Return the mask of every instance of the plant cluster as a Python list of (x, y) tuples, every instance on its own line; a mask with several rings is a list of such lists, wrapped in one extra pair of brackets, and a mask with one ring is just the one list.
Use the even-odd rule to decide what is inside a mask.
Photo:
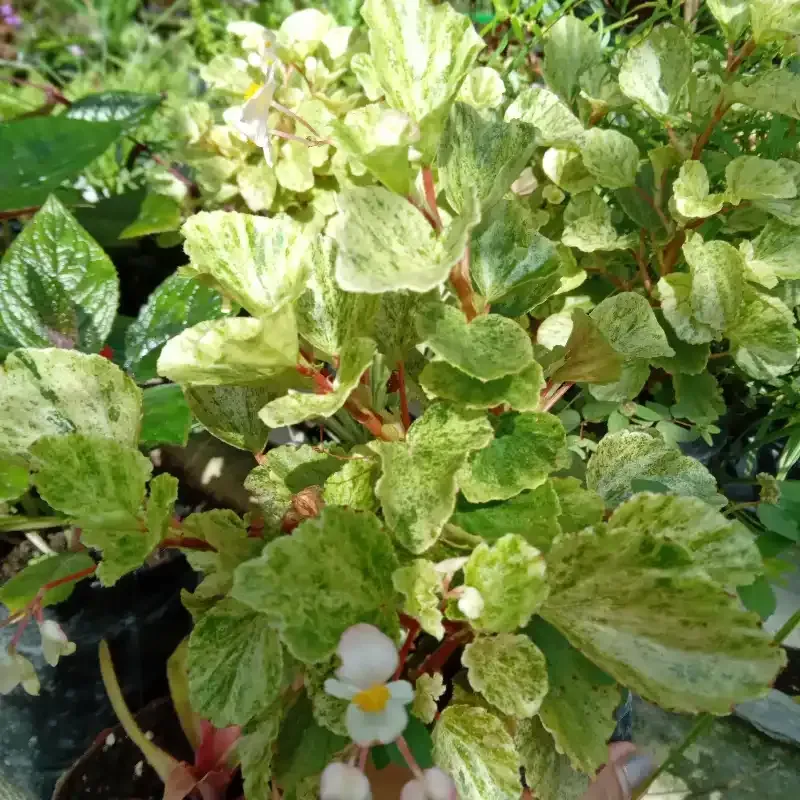
[[(67, 528), (69, 550), (37, 560), (0, 588), (16, 633), (0, 664), (0, 690), (38, 688), (34, 670), (14, 647), (26, 625), (38, 620), (50, 664), (74, 648), (43, 613), (86, 577), (110, 586), (164, 548), (181, 550), (203, 579), (183, 600), (195, 623), (169, 670), (185, 728), (206, 758), (186, 766), (146, 742), (122, 703), (107, 648), (100, 658), (115, 708), (175, 799), (198, 791), (219, 798), (239, 766), (248, 798), (369, 798), (364, 764), (407, 763), (413, 773), (403, 798), (517, 799), (526, 786), (541, 800), (579, 797), (605, 757), (623, 687), (670, 710), (717, 715), (767, 692), (786, 659), (757, 614), (770, 599), (764, 561), (799, 539), (796, 485), (764, 474), (757, 518), (726, 498), (711, 471), (680, 448), (719, 433), (727, 386), (790, 396), (800, 354), (796, 318), (800, 236), (799, 77), (790, 69), (793, 37), (800, 35), (800, 3), (759, 0), (708, 3), (725, 38), (702, 36), (681, 20), (642, 26), (632, 37), (600, 35), (590, 21), (559, 14), (542, 30), (541, 83), (514, 86), (478, 60), (485, 46), (468, 17), (424, 0), (365, 0), (363, 34), (311, 9), (294, 14), (274, 33), (250, 21), (232, 24), (241, 52), (219, 54), (201, 70), (214, 95), (186, 106), (176, 151), (193, 172), (201, 205), (179, 228), (189, 262), (158, 288), (126, 332), (120, 367), (100, 354), (112, 330), (119, 286), (113, 264), (54, 191), (153, 111), (138, 95), (96, 94), (66, 104), (61, 114), (5, 123), (0, 134), (14, 155), (17, 184), (0, 186), (0, 208), (40, 208), (9, 247), (0, 266), (0, 346), (7, 355), (0, 379), (0, 527), (21, 531)], [(140, 450), (187, 430), (191, 418), (221, 441), (253, 454), (251, 514), (216, 509), (177, 518), (178, 480), (154, 467)], [(67, 138), (80, 166), (47, 175), (32, 146), (52, 130)], [(320, 433), (320, 442), (266, 447), (269, 431), (293, 425)], [(160, 231), (142, 210), (136, 235)]]

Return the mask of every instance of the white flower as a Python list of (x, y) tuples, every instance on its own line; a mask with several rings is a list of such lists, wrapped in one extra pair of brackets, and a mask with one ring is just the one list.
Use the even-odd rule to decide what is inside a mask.
[(458, 609), (469, 619), (476, 619), (482, 614), (484, 607), (484, 601), (480, 593), (476, 588), (468, 586), (464, 586), (463, 591), (457, 602)]
[(413, 687), (406, 681), (393, 681), (387, 683), (397, 668), (399, 661), (396, 647), (390, 638), (373, 626), (366, 624), (358, 624), (348, 629), (342, 636), (337, 651), (343, 663), (336, 673), (337, 679), (328, 679), (325, 683), (326, 692), (336, 697), (351, 701), (345, 716), (345, 722), (350, 736), (356, 744), (363, 747), (375, 743), (388, 744), (399, 737), (407, 726), (408, 716), (405, 706), (413, 701), (414, 694)]
[(400, 796), (400, 800), (458, 800), (457, 790), (454, 782), (447, 773), (437, 768), (432, 768), (424, 771), (422, 779), (414, 779), (405, 785)]
[(267, 70), (265, 83), (261, 85), (254, 84), (248, 92), (243, 105), (228, 108), (223, 114), (224, 121), (234, 127), (243, 138), (251, 141), (263, 150), (267, 163), (272, 167), (273, 161), (269, 133), (268, 120), (277, 86), (275, 78), (275, 64)]
[(70, 655), (74, 653), (76, 649), (75, 643), (69, 641), (66, 635), (60, 626), (54, 620), (47, 620), (38, 623), (40, 632), (43, 655), (47, 663), (51, 666), (55, 667), (58, 663), (60, 657)]
[(275, 48), (276, 40), (274, 33), (257, 23), (243, 20), (229, 23), (226, 29), (231, 33), (241, 38), (241, 45), (243, 49), (249, 51), (247, 58), (248, 63), (252, 66), (263, 68), (277, 60)]
[(8, 694), (17, 686), (21, 684), (24, 690), (31, 695), (39, 695), (40, 684), (34, 668), (31, 662), (16, 652), (10, 652), (4, 649), (0, 654), (0, 694)]
[(365, 775), (355, 766), (337, 762), (329, 763), (321, 775), (320, 782), (320, 800), (371, 800), (372, 795), (369, 782)]

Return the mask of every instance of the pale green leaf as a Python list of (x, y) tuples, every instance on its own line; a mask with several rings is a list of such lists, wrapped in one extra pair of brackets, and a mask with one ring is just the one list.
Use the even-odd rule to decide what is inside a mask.
[(716, 19), (725, 34), (726, 38), (729, 42), (734, 43), (739, 39), (749, 25), (749, 0), (707, 0), (708, 9)]
[(526, 332), (513, 321), (496, 314), (481, 315), (469, 323), (459, 309), (440, 303), (426, 305), (417, 316), (417, 329), (420, 339), (436, 356), (470, 376), (481, 381), (489, 381), (521, 372), (533, 363), (532, 345)]
[(367, 0), (361, 11), (369, 29), (369, 38), (374, 76), (382, 88), (389, 105), (408, 114), (420, 125), (421, 139), (418, 148), (428, 160), (432, 157), (437, 139), (452, 103), (464, 79), (474, 65), (478, 55), (485, 45), (467, 17), (457, 13), (448, 5), (433, 5), (425, 0), (408, 0), (400, 4), (389, 0)]
[(761, 211), (766, 212), (788, 225), (795, 226), (800, 226), (800, 198), (796, 199), (753, 201), (753, 208), (755, 212)]
[(579, 80), (582, 74), (600, 61), (602, 57), (602, 44), (600, 36), (585, 22), (570, 15), (563, 15), (548, 30), (544, 40), (543, 51), (543, 76), (548, 86), (569, 104), (573, 102), (579, 90)]
[(505, 112), (505, 121), (520, 120), (536, 127), (537, 141), (538, 146), (578, 146), (584, 132), (583, 125), (564, 102), (554, 93), (543, 87), (529, 87), (522, 91)]
[(253, 797), (268, 797), (271, 792), (272, 764), (275, 743), (280, 729), (281, 719), (280, 708), (274, 707), (268, 709), (243, 727), (242, 734), (236, 745), (235, 754), (240, 761), (246, 796)]
[(510, 122), (485, 120), (473, 107), (457, 102), (452, 108), (440, 142), (437, 159), (441, 183), (449, 203), (457, 213), (462, 213), (476, 193), (481, 209), (487, 209), (495, 205), (503, 196), (528, 162), (536, 146), (535, 129), (526, 123), (515, 120)]
[(307, 693), (311, 701), (313, 717), (317, 724), (342, 737), (348, 736), (345, 718), (346, 711), (350, 702), (326, 693), (324, 686), (326, 680), (335, 677), (335, 671), (333, 667), (335, 658), (320, 664), (306, 665), (304, 671), (304, 682)]
[(314, 188), (315, 180), (313, 169), (311, 149), (307, 144), (295, 141), (285, 141), (280, 145), (279, 154), (275, 166), (275, 176), (278, 183), (282, 188), (293, 193), (302, 193), (307, 192)]
[(680, 110), (692, 69), (691, 42), (680, 28), (670, 25), (661, 25), (653, 28), (647, 37), (628, 51), (620, 68), (619, 81), (622, 91), (630, 98), (637, 101), (655, 116), (662, 118), (674, 117)]
[(263, 543), (260, 539), (250, 538), (247, 525), (235, 512), (225, 509), (215, 509), (210, 511), (194, 513), (185, 518), (182, 523), (182, 535), (208, 542), (217, 552), (211, 554), (188, 550), (184, 552), (197, 569), (196, 558), (213, 559), (212, 568), (230, 573), (240, 563), (254, 557), (262, 550)]
[[(719, 337), (720, 333), (710, 326), (701, 322), (693, 315), (692, 300), (694, 294), (692, 276), (686, 273), (671, 273), (661, 278), (657, 285), (657, 290), (661, 303), (661, 310), (665, 319), (674, 330), (675, 334), (683, 341), (693, 345), (707, 344)], [(728, 288), (728, 283), (723, 283), (723, 288)], [(722, 272), (721, 276), (726, 278), (726, 273)], [(725, 293), (731, 298), (731, 292)]]
[(800, 35), (800, 0), (750, 0), (750, 15), (754, 41), (759, 44), (781, 41)]
[(707, 171), (702, 162), (695, 160), (689, 160), (682, 164), (678, 178), (673, 182), (673, 195), (678, 213), (686, 218), (704, 218), (712, 216), (720, 211), (725, 201), (725, 194), (709, 194), (709, 183)]
[(767, 69), (752, 76), (738, 81), (732, 85), (732, 99), (758, 111), (783, 114), (796, 119), (800, 119), (800, 76), (786, 69)]
[[(0, 589), (0, 601), (11, 614), (20, 611), (33, 600), (44, 585), (93, 567), (94, 562), (87, 551), (58, 553), (30, 561), (25, 567), (4, 583)], [(72, 593), (78, 582), (70, 581), (45, 592), (41, 599), (42, 608), (65, 601)]]
[(519, 758), (513, 741), (500, 718), (483, 708), (463, 705), (451, 705), (443, 711), (433, 731), (434, 759), (436, 765), (449, 774), (455, 782), (460, 800), (519, 800), (521, 788), (519, 773)]
[(618, 381), (602, 384), (590, 384), (588, 388), (592, 397), (598, 401), (619, 403), (635, 399), (642, 391), (650, 375), (649, 360), (637, 358), (628, 358), (623, 361)]
[(397, 631), (396, 607), (391, 575), (398, 566), (390, 538), (374, 515), (336, 507), (325, 507), (319, 517), (306, 520), (294, 530), (293, 535), (274, 540), (267, 545), (261, 558), (246, 562), (237, 568), (232, 595), (241, 602), (266, 615), (294, 656), (302, 661), (319, 662), (333, 655), (343, 631), (357, 623), (372, 623), (391, 635)]
[(217, 438), (236, 448), (260, 454), (266, 444), (269, 431), (259, 417), (258, 412), (270, 400), (270, 392), (263, 387), (230, 385), (232, 386), (190, 386), (185, 389), (186, 400), (192, 413), (206, 430)]
[(390, 442), (374, 441), (369, 444), (381, 457), (383, 472), (375, 487), (387, 524), (404, 547), (414, 553), (422, 553), (434, 544), (454, 510), (457, 490), (456, 474), (464, 463), (470, 451), (486, 446), (492, 438), (492, 428), (485, 415), (478, 412), (460, 411), (444, 403), (434, 403), (410, 426), (405, 442)]
[(770, 220), (752, 242), (742, 242), (740, 249), (751, 277), (769, 288), (775, 287), (777, 280), (793, 280), (800, 279), (800, 260), (797, 256), (800, 245), (800, 228), (790, 226), (776, 220)]
[(548, 375), (552, 384), (564, 382), (608, 383), (618, 380), (621, 376), (622, 362), (619, 356), (602, 332), (599, 324), (580, 309), (572, 309), (572, 328), (557, 367)]
[(572, 149), (560, 148), (549, 148), (542, 157), (542, 169), (545, 174), (554, 184), (570, 194), (577, 194), (591, 190), (597, 183), (595, 177), (587, 168), (580, 153)]
[(280, 692), (283, 667), (283, 656), (281, 644), (267, 617), (232, 599), (225, 599), (197, 620), (189, 638), (188, 661), (189, 694), (193, 710), (218, 728), (248, 723), (275, 700)]
[(547, 413), (527, 412), (523, 413), (506, 413), (491, 419), (494, 429), (494, 438), (489, 445), (473, 454), (458, 474), (458, 482), (463, 493), (470, 502), (476, 503), (508, 499), (527, 489), (534, 489), (541, 485), (556, 468), (560, 457), (566, 446), (566, 437), (562, 423), (556, 416)]
[(665, 708), (690, 712), (730, 713), (731, 705), (765, 695), (785, 659), (783, 652), (761, 627), (758, 616), (742, 611), (737, 598), (708, 578), (704, 568), (692, 566), (690, 554), (680, 545), (626, 527), (605, 531), (601, 528), (559, 537), (548, 555), (548, 581), (552, 589), (541, 614), (579, 650), (624, 685)]
[(539, 719), (520, 721), (515, 734), (515, 742), (525, 773), (526, 782), (538, 800), (580, 800), (584, 795), (589, 785), (589, 777), (573, 769), (567, 757), (559, 754), (556, 749), (554, 741)]
[(97, 353), (111, 330), (119, 297), (119, 283), (114, 265), (98, 244), (55, 196), (51, 196), (13, 241), (0, 262), (0, 328), (17, 346), (30, 347), (55, 346)]
[(378, 309), (374, 320), (373, 337), (377, 343), (379, 351), (384, 355), (387, 364), (394, 364), (407, 358), (411, 350), (418, 342), (416, 327), (414, 322), (418, 309), (433, 296), (420, 294), (413, 292), (386, 292), (380, 295)]
[(727, 187), (727, 194), (734, 205), (744, 200), (766, 200), (794, 198), (798, 193), (792, 174), (777, 162), (754, 156), (741, 156), (731, 161), (726, 167), (725, 172)]
[(295, 310), (299, 334), (314, 347), (329, 355), (339, 354), (346, 343), (369, 332), (379, 304), (378, 298), (368, 295), (346, 292), (339, 288), (335, 278), (335, 266), (338, 248), (335, 242), (327, 236), (320, 235), (312, 242), (306, 255), (310, 273), (307, 288), (295, 303)]
[(446, 689), (441, 673), (430, 675), (423, 673), (417, 679), (415, 683), (415, 695), (411, 710), (416, 717), (426, 724), (432, 724), (438, 711), (437, 700), (445, 693)]
[(451, 269), (461, 258), (469, 239), (469, 232), (479, 220), (477, 208), (469, 207), (462, 216), (456, 217), (438, 237), (424, 216), (404, 198), (381, 187), (362, 188), (351, 187), (339, 193), (337, 201), (340, 213), (329, 226), (329, 232), (340, 246), (336, 264), (336, 279), (340, 287), (346, 291), (374, 294), (405, 289), (415, 292), (426, 292), (441, 285), (447, 278)]
[(305, 8), (289, 14), (282, 22), (276, 36), (278, 46), (284, 50), (289, 64), (293, 61), (303, 63), (306, 58), (314, 54), (322, 43), (329, 31), (335, 24), (334, 18), (329, 14), (314, 8)]
[(595, 492), (584, 488), (579, 480), (573, 477), (552, 478), (550, 482), (557, 495), (560, 511), (558, 518), (558, 524), (565, 533), (575, 532), (601, 522), (604, 516), (605, 506), (603, 499)]
[(716, 490), (716, 481), (709, 471), (699, 462), (646, 432), (624, 430), (617, 433), (606, 435), (588, 462), (586, 478), (588, 488), (597, 492), (610, 507), (616, 506), (632, 494), (631, 482), (638, 479), (658, 481), (666, 486), (675, 494), (698, 497), (717, 507), (722, 504)]
[(484, 382), (470, 376), (444, 361), (429, 361), (418, 378), (419, 383), (429, 397), (437, 397), (473, 409), (485, 409), (507, 404), (514, 410), (523, 411), (535, 411), (539, 406), (541, 393), (545, 384), (542, 368), (535, 362), (518, 374)]
[(461, 662), (467, 669), (468, 680), (473, 689), (479, 692), (494, 706), (507, 715), (520, 718), (531, 718), (538, 712), (548, 690), (548, 670), (544, 655), (527, 636), (506, 633), (491, 637), (479, 637), (465, 648)]
[(590, 316), (602, 334), (616, 351), (627, 358), (640, 358), (647, 359), (674, 355), (672, 348), (668, 345), (666, 336), (645, 297), (632, 292), (625, 292), (605, 299), (593, 309)]
[(673, 383), (676, 401), (671, 410), (674, 417), (685, 419), (698, 423), (707, 423), (716, 421), (726, 411), (726, 405), (720, 388), (715, 377), (710, 373), (704, 372), (696, 375), (691, 375), (678, 373), (673, 376)]
[(275, 313), (261, 318), (245, 317), (227, 318), (201, 323), (186, 330), (166, 343), (158, 359), (158, 373), (177, 383), (214, 386), (230, 384), (249, 384), (261, 383), (283, 371), (296, 365), (298, 348), (296, 325), (292, 308), (286, 307)]
[(616, 130), (593, 128), (582, 136), (580, 154), (585, 167), (601, 186), (612, 189), (618, 189), (635, 184), (639, 163), (639, 151), (633, 140)]
[(0, 456), (0, 504), (16, 501), (20, 497), (27, 492), (29, 485), (29, 471), (23, 460), (17, 457)]
[(152, 479), (149, 486), (149, 494), (146, 505), (145, 520), (149, 535), (159, 541), (166, 536), (174, 518), (175, 506), (178, 496), (179, 481), (176, 477), (163, 472)]
[(555, 749), (568, 757), (573, 768), (592, 775), (607, 759), (608, 754), (606, 744), (615, 728), (614, 712), (620, 701), (620, 693), (615, 681), (574, 648), (556, 629), (540, 618), (536, 618), (528, 628), (528, 633), (545, 657), (549, 679), (549, 690), (542, 703), (539, 713), (540, 722), (553, 737)]
[(433, 563), (424, 559), (416, 559), (406, 566), (401, 567), (392, 574), (393, 587), (405, 597), (401, 608), (405, 613), (419, 621), (423, 630), (441, 641), (445, 632), (442, 622), (442, 614), (439, 607), (441, 602), (442, 577), (436, 570)]
[(665, 320), (663, 311), (659, 309), (655, 313), (666, 335), (668, 342), (675, 352), (674, 356), (657, 358), (652, 360), (653, 366), (660, 368), (673, 375), (679, 373), (695, 375), (705, 371), (710, 352), (710, 347), (709, 343), (691, 344), (686, 342), (679, 338), (672, 325)]
[(800, 354), (794, 315), (780, 299), (747, 285), (744, 290), (741, 308), (737, 317), (726, 333), (734, 360), (751, 377), (767, 381), (789, 372), (796, 363)]
[(611, 211), (606, 202), (598, 194), (588, 191), (573, 196), (564, 212), (564, 228), (561, 242), (570, 247), (575, 247), (584, 252), (593, 252), (599, 250), (613, 250), (626, 249), (635, 245), (635, 238), (633, 234), (619, 235), (613, 225), (611, 219)]
[(199, 212), (188, 219), (181, 229), (186, 239), (185, 248), (191, 262), (184, 270), (184, 274), (191, 275), (212, 286), (254, 315), (261, 315), (274, 312), (298, 298), (304, 289), (307, 272), (304, 256), (310, 241), (301, 226), (289, 217), (281, 214), (271, 218), (224, 211)]
[(378, 475), (377, 462), (371, 458), (350, 455), (350, 460), (344, 461), (340, 470), (333, 474), (324, 482), (323, 499), (327, 504), (346, 506), (355, 510), (376, 511), (378, 504), (375, 494), (375, 485)]
[(480, 110), (495, 108), (502, 103), (505, 92), (505, 86), (501, 76), (494, 68), (483, 66), (473, 68), (467, 75), (458, 93), (457, 100)]
[(705, 570), (711, 578), (725, 585), (749, 584), (764, 568), (754, 535), (740, 521), (728, 519), (705, 502), (696, 498), (660, 494), (640, 493), (617, 508), (608, 523), (609, 529), (626, 528), (630, 533), (645, 534), (669, 542), (680, 544), (690, 553), (697, 566)]
[(525, 539), (515, 534), (507, 534), (496, 541), (492, 547), (486, 543), (479, 544), (473, 551), (464, 567), (464, 584), (478, 590), (485, 603), (478, 617), (470, 620), (471, 625), (478, 630), (510, 633), (525, 625), (546, 599), (548, 592), (544, 558), (539, 550), (527, 543)]
[(277, 189), (277, 181), (274, 169), (268, 165), (264, 159), (259, 159), (256, 163), (243, 165), (235, 173), (237, 187), (249, 210), (254, 213), (269, 210), (273, 203)]
[(365, 338), (356, 338), (344, 345), (340, 355), (340, 365), (332, 385), (332, 390), (325, 394), (307, 393), (289, 389), (288, 394), (266, 404), (259, 413), (261, 420), (270, 428), (282, 427), (296, 424), (310, 418), (331, 416), (341, 409), (359, 383), (362, 375), (371, 363), (376, 349), (375, 341)]

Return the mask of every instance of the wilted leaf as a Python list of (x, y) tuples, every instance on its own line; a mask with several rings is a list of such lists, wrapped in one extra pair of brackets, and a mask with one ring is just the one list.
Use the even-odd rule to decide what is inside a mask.
[(549, 377), (552, 384), (565, 382), (608, 383), (620, 379), (622, 362), (618, 354), (603, 334), (598, 324), (581, 309), (573, 309), (572, 314), (572, 328), (563, 353), (559, 360), (559, 364)]

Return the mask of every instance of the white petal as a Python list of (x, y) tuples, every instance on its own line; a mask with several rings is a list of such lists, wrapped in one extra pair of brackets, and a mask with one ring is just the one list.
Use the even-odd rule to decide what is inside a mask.
[(408, 716), (403, 704), (390, 700), (382, 712), (366, 712), (362, 710), (355, 704), (350, 704), (346, 712), (345, 721), (348, 733), (355, 743), (363, 747), (374, 743), (387, 744), (398, 738), (405, 729), (408, 722)]
[(482, 614), (484, 607), (484, 600), (480, 592), (476, 588), (469, 586), (465, 586), (462, 594), (457, 603), (459, 610), (469, 619), (475, 619)]
[(391, 700), (407, 705), (414, 701), (414, 688), (409, 682), (401, 680), (391, 682), (387, 684), (390, 694)]
[(348, 683), (340, 681), (336, 679), (327, 679), (324, 684), (324, 688), (326, 693), (338, 698), (347, 700), (351, 700), (360, 690)]
[(320, 778), (320, 800), (371, 800), (371, 792), (369, 782), (365, 775), (355, 767), (344, 763), (334, 762), (326, 767)]
[(67, 636), (58, 624), (53, 620), (46, 620), (38, 624), (41, 638), (42, 650), (45, 661), (51, 666), (57, 666), (59, 659), (63, 656), (67, 656), (73, 654), (76, 649), (76, 645), (68, 640)]
[(40, 686), (38, 678), (32, 663), (18, 653), (10, 653), (6, 651), (0, 651), (0, 694), (7, 694), (21, 684), (27, 693), (33, 695), (38, 695)]
[(376, 684), (387, 682), (399, 664), (397, 650), (394, 642), (374, 626), (366, 624), (358, 624), (346, 630), (340, 640), (337, 651), (343, 663), (336, 673), (337, 677), (362, 689), (367, 689)]
[(424, 771), (424, 784), (429, 800), (458, 800), (456, 785), (450, 776), (441, 769), (434, 767)]
[(400, 800), (428, 800), (425, 788), (422, 782), (416, 779), (408, 782), (403, 788), (400, 796)]

